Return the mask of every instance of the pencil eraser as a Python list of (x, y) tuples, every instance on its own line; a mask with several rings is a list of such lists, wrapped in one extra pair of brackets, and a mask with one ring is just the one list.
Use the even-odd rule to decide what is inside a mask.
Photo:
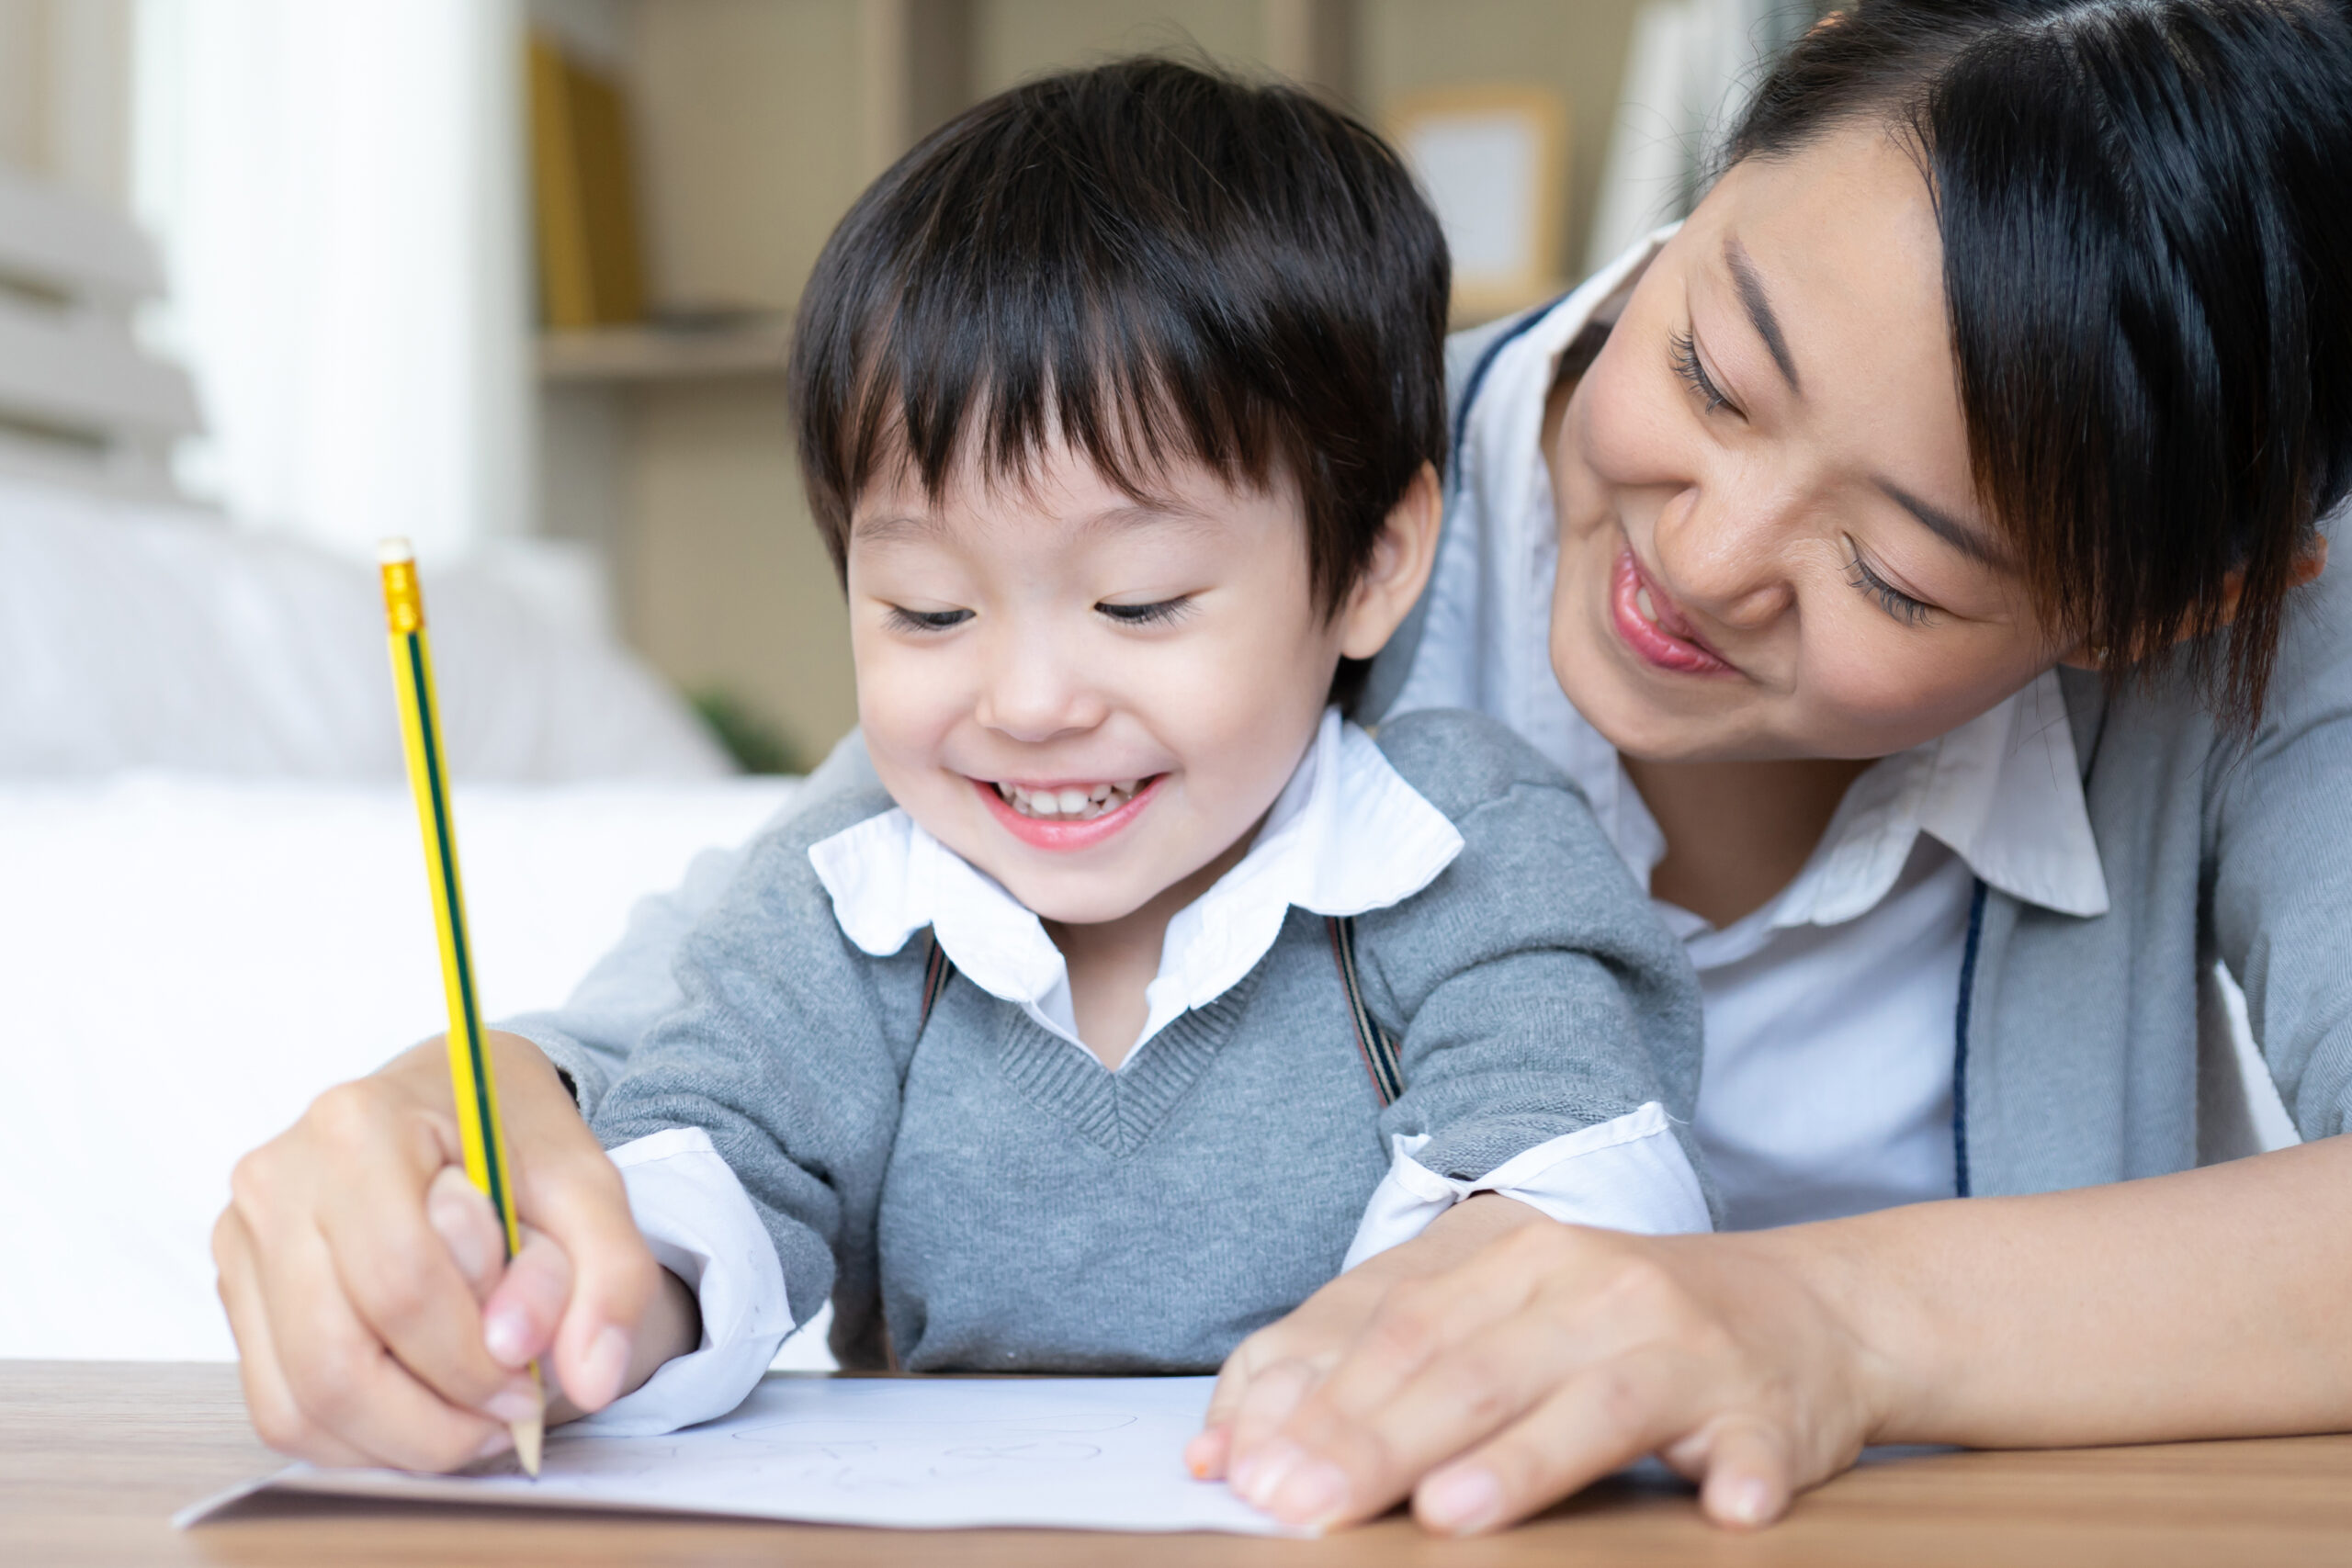
[(403, 536), (388, 536), (379, 540), (378, 550), (379, 564), (391, 564), (411, 561), (414, 558), (413, 548), (409, 540)]

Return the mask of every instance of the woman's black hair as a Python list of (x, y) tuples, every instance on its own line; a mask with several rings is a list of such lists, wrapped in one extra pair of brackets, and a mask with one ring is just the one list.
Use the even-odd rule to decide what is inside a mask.
[(1048, 443), (1062, 441), (1141, 501), (1173, 461), (1196, 460), (1257, 489), (1286, 477), (1302, 499), (1313, 587), (1326, 613), (1337, 611), (1366, 566), (1384, 524), (1419, 472), (1444, 460), (1443, 342), (1451, 266), (1436, 218), (1391, 149), (1358, 122), (1290, 85), (1252, 84), (1167, 59), (1134, 59), (1041, 78), (989, 99), (930, 136), (863, 194), (825, 245), (798, 309), (789, 371), (804, 481), (838, 570), (855, 500), (880, 476), (905, 463), (935, 499), (967, 457), (991, 478), (1024, 478)]
[(2108, 651), (2110, 689), (2185, 637), (2180, 656), (2227, 718), (2250, 728), (2262, 711), (2295, 562), (2352, 486), (2352, 14), (2342, 0), (1862, 0), (1809, 33), (1767, 75), (1728, 142), (1728, 159), (1781, 157), (1856, 120), (1883, 123), (1908, 141), (1930, 184), (1942, 238), (1944, 287), (1976, 485), (2009, 535), (2052, 630)]

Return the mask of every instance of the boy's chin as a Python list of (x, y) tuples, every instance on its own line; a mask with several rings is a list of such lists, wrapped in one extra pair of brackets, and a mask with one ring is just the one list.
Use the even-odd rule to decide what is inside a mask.
[(1096, 925), (1115, 922), (1137, 912), (1158, 891), (1122, 886), (1079, 887), (1066, 885), (1026, 888), (1008, 881), (1007, 890), (1046, 923), (1061, 925)]

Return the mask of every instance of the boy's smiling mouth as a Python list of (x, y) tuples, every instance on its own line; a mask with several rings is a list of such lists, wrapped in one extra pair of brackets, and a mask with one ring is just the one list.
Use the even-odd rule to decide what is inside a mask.
[(1114, 783), (1102, 782), (1087, 784), (1028, 785), (1000, 780), (993, 784), (1000, 795), (1022, 816), (1038, 819), (1084, 821), (1108, 814), (1134, 798), (1143, 781), (1129, 779)]
[(1063, 851), (1087, 848), (1114, 835), (1141, 813), (1167, 775), (1163, 773), (1117, 781), (1022, 783), (977, 779), (971, 781), (994, 816), (1018, 838), (1035, 847)]

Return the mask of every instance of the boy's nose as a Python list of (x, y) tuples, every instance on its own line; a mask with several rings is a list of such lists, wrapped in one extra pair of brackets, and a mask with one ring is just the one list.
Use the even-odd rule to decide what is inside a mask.
[(1108, 714), (1108, 702), (1073, 660), (1048, 646), (1026, 643), (999, 651), (980, 685), (974, 716), (982, 725), (1023, 743), (1037, 743), (1099, 727)]

